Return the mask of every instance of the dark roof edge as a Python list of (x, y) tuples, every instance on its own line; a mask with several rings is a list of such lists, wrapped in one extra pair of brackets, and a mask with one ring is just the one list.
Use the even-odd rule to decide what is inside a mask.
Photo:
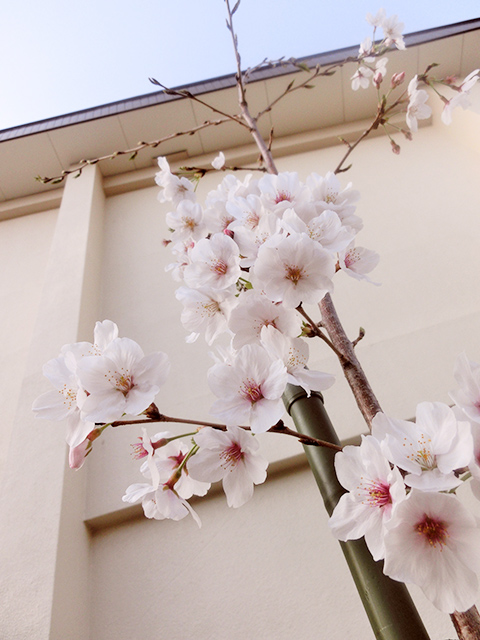
[[(177, 96), (168, 95), (162, 91), (154, 92), (93, 107), (38, 121), (0, 130), (0, 142), (10, 140), (114, 115), (156, 105), (178, 99)], [(414, 46), (480, 29), (480, 17), (470, 20), (411, 33), (404, 36), (406, 46)], [(318, 65), (322, 66), (337, 63), (351, 56), (356, 56), (358, 51), (358, 45), (317, 54), (298, 58), (297, 62), (304, 63), (312, 67)], [(182, 89), (198, 95), (228, 88), (235, 85), (235, 73), (225, 75), (180, 86), (174, 89)], [(295, 67), (287, 61), (280, 65), (269, 65), (253, 73), (250, 81), (253, 82), (287, 74), (295, 71)]]

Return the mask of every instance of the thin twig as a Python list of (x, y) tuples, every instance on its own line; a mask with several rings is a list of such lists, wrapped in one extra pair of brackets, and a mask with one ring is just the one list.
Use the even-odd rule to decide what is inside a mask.
[(187, 98), (204, 106), (216, 113), (225, 117), (247, 128), (249, 127), (242, 121), (242, 115), (232, 115), (217, 108), (187, 90), (179, 89), (170, 89), (155, 79), (153, 78), (148, 78), (151, 83), (161, 87), (164, 92), (168, 95), (173, 95), (184, 98)]
[(339, 359), (343, 359), (344, 357), (342, 353), (338, 350), (327, 336), (322, 332), (320, 328), (309, 316), (300, 304), (296, 309), (305, 319), (315, 335), (320, 338), (332, 349)]
[[(163, 422), (195, 425), (199, 427), (209, 427), (223, 431), (227, 431), (227, 426), (223, 424), (208, 422), (207, 421), (178, 418), (167, 416), (156, 411), (156, 416), (155, 411), (150, 408), (151, 412), (154, 417), (145, 419), (135, 420), (116, 421), (111, 423), (111, 427), (115, 427), (136, 424), (145, 424)], [(289, 428), (281, 420), (266, 431), (273, 433), (279, 433), (291, 436), (296, 438), (303, 444), (326, 447), (337, 451), (341, 451), (342, 447), (332, 443), (301, 434)], [(247, 431), (251, 431), (251, 428), (247, 426), (241, 426), (241, 428)]]
[(50, 183), (55, 184), (61, 183), (68, 175), (75, 173), (78, 174), (74, 177), (79, 177), (86, 166), (94, 165), (101, 161), (113, 159), (121, 155), (130, 154), (130, 159), (134, 159), (138, 152), (146, 148), (155, 148), (164, 142), (179, 137), (193, 134), (201, 130), (210, 126), (217, 126), (229, 120), (225, 118), (212, 121), (207, 121), (188, 130), (177, 132), (149, 142), (140, 142), (134, 147), (126, 150), (116, 151), (110, 154), (91, 159), (83, 159), (78, 162), (76, 168), (62, 171), (59, 176), (51, 177), (45, 177), (37, 176), (36, 179), (44, 184)]

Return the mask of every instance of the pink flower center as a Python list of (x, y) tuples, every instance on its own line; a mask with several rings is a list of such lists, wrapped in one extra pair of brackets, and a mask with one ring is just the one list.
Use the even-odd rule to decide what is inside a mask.
[(443, 521), (431, 518), (426, 514), (424, 514), (423, 519), (415, 525), (414, 529), (427, 541), (430, 546), (436, 547), (437, 544), (441, 547), (445, 545), (448, 537), (447, 525)]
[(347, 268), (349, 268), (359, 260), (359, 256), (357, 252), (353, 249), (346, 253), (344, 261)]
[(196, 223), (194, 219), (190, 217), (185, 217), (184, 220), (184, 226), (192, 231), (194, 231), (195, 227), (196, 227)]
[(230, 471), (242, 460), (244, 455), (240, 445), (236, 442), (232, 442), (232, 444), (226, 449), (221, 452), (220, 456), (223, 460), (221, 465), (225, 470), (230, 466)]
[(223, 260), (222, 259), (218, 259), (218, 260), (212, 263), (212, 271), (219, 275), (224, 275), (227, 273), (228, 267), (227, 263)]
[(129, 445), (133, 448), (132, 457), (135, 459), (141, 459), (148, 456), (148, 451), (144, 448), (143, 444), (143, 440), (140, 436), (140, 441), (136, 443)]
[[(414, 451), (406, 457), (411, 461), (417, 463), (423, 471), (431, 470), (436, 468), (436, 458), (431, 449), (431, 438), (427, 437), (422, 433), (417, 443), (411, 443), (410, 445)], [(415, 445), (419, 448), (415, 450)]]
[(390, 492), (390, 486), (382, 481), (378, 480), (373, 482), (361, 483), (357, 489), (359, 490), (359, 495), (365, 495), (364, 499), (362, 503), (372, 507), (382, 508), (392, 503)]
[(302, 268), (295, 265), (285, 265), (285, 279), (292, 281), (294, 285), (297, 285), (300, 280), (304, 274), (304, 272)]
[(288, 201), (291, 202), (292, 198), (291, 194), (289, 192), (285, 191), (278, 191), (274, 200), (275, 204), (277, 204), (284, 201)]
[(125, 397), (131, 389), (132, 389), (134, 385), (132, 376), (128, 374), (117, 374), (115, 385), (116, 388), (123, 393)]
[(261, 386), (254, 381), (249, 379), (247, 379), (243, 384), (241, 391), (241, 395), (246, 399), (253, 405), (264, 397), (261, 390)]

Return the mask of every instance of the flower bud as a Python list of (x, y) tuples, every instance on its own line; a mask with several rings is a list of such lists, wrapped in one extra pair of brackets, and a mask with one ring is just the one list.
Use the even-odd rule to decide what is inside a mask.
[(391, 140), (391, 144), (393, 153), (399, 155), (401, 150), (400, 146), (393, 140)]
[(403, 70), (402, 72), (396, 73), (393, 74), (391, 80), (391, 87), (392, 89), (397, 87), (403, 83), (405, 78), (405, 73)]
[(383, 80), (383, 76), (380, 70), (377, 70), (373, 78), (373, 83), (378, 90)]

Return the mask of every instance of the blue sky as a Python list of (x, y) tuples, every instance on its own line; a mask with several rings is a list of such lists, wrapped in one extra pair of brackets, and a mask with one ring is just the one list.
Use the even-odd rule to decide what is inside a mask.
[[(63, 0), (45, 0), (41, 2), (16, 2), (3, 9), (0, 27), (0, 129), (6, 128), (154, 91), (148, 79), (151, 75), (170, 87), (234, 72), (234, 62), (229, 35), (225, 25), (224, 0), (85, 0), (67, 3)], [(375, 5), (375, 0), (339, 0), (326, 2), (318, 0), (243, 0), (235, 18), (244, 68), (253, 65), (265, 58), (299, 57), (357, 44), (371, 31), (364, 18), (367, 12), (375, 13), (382, 5), (389, 14), (397, 14), (405, 25), (405, 33), (480, 17), (480, 3), (476, 0), (437, 0), (433, 3), (423, 0), (387, 0)]]

